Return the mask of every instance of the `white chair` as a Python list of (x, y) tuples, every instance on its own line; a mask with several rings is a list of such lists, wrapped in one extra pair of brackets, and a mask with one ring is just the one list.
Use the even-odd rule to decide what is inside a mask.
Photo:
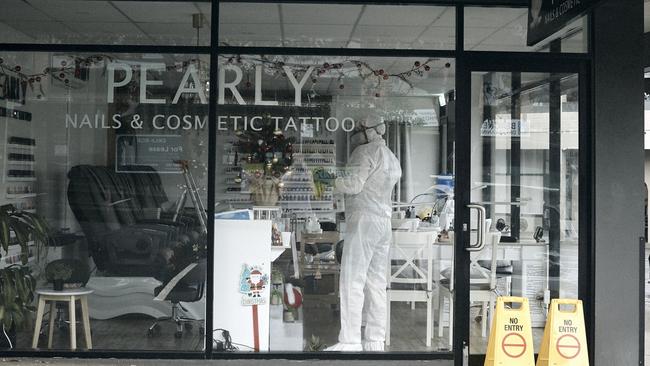
[[(437, 232), (412, 232), (394, 231), (389, 256), (388, 274), (387, 307), (386, 345), (390, 345), (390, 336), (391, 302), (395, 301), (406, 302), (426, 302), (427, 311), (426, 336), (425, 345), (430, 348), (433, 334), (433, 316), (432, 312), (433, 298), (433, 245), (437, 236)], [(392, 266), (393, 260), (400, 264)], [(392, 288), (396, 285), (401, 285), (401, 288)]]
[[(487, 325), (490, 324), (496, 299), (498, 244), (500, 240), (501, 234), (497, 232), (487, 233), (488, 245), (481, 251), (472, 254), (470, 266), (470, 303), (480, 302), (482, 307), (481, 324), (481, 331), (482, 337), (487, 337)], [(453, 284), (454, 270), (452, 265), (448, 271), (442, 275), (448, 279), (440, 281), (439, 292), (439, 309), (438, 334), (442, 339), (444, 330), (444, 310), (445, 298), (449, 303), (449, 315), (448, 320), (449, 334), (448, 343), (450, 350), (453, 346), (453, 334), (454, 288)], [(490, 254), (490, 269), (483, 268), (477, 262)]]

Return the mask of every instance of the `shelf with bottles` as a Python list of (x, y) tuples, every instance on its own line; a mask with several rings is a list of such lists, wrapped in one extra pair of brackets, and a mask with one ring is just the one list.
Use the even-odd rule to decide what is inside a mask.
[(6, 160), (6, 163), (9, 169), (13, 170), (14, 169), (24, 170), (28, 170), (35, 165), (35, 162), (25, 161), (10, 160)]
[(34, 182), (36, 181), (36, 177), (9, 177), (5, 179), (8, 182)]
[(231, 198), (229, 199), (223, 199), (222, 201), (232, 205), (245, 205), (250, 206), (253, 204), (253, 200), (249, 198)]
[(336, 161), (334, 157), (302, 157), (298, 156), (298, 157), (294, 156), (294, 163), (295, 165), (311, 167), (326, 166), (331, 166), (336, 164)]
[(30, 178), (34, 180), (28, 181), (8, 178), (3, 189), (3, 195), (0, 200), (12, 204), (19, 210), (30, 212), (35, 212), (36, 204), (35, 198), (39, 195), (35, 190), (34, 182), (37, 178)]
[(28, 151), (34, 150), (36, 149), (36, 145), (26, 145), (11, 143), (7, 143), (6, 147), (9, 149), (24, 150), (30, 150)]
[(36, 193), (27, 193), (23, 194), (6, 194), (5, 197), (8, 200), (18, 200), (30, 198), (34, 198), (38, 196), (38, 194)]

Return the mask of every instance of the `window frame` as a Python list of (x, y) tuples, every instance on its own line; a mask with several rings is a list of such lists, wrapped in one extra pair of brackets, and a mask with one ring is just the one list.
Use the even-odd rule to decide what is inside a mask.
[[(504, 59), (512, 60), (507, 64), (515, 65), (517, 60), (534, 60), (536, 65), (561, 65), (565, 62), (581, 64), (581, 74), (590, 76), (581, 82), (580, 93), (585, 98), (580, 107), (581, 118), (580, 153), (580, 241), (589, 242), (594, 230), (592, 207), (594, 181), (589, 154), (593, 149), (593, 136), (589, 127), (593, 111), (590, 85), (593, 78), (593, 12), (588, 12), (588, 29), (584, 30), (588, 44), (587, 53), (545, 53), (502, 51), (464, 51), (464, 8), (469, 7), (502, 7), (523, 8), (528, 6), (528, 0), (370, 0), (366, 1), (340, 0), (333, 2), (322, 0), (296, 0), (272, 1), (272, 3), (334, 4), (455, 6), (455, 50), (406, 49), (275, 47), (233, 47), (219, 46), (219, 8), (222, 3), (253, 3), (261, 0), (193, 0), (202, 3), (211, 3), (211, 38), (209, 46), (110, 45), (94, 44), (3, 43), (0, 38), (0, 52), (36, 52), (128, 53), (191, 54), (210, 57), (210, 82), (215, 86), (218, 79), (218, 59), (221, 54), (254, 54), (334, 56), (403, 57), (435, 57), (456, 59), (456, 90), (466, 84), (463, 75), (474, 65), (482, 63), (493, 64)], [(362, 353), (356, 354), (295, 352), (241, 353), (222, 353), (213, 351), (213, 342), (204, 337), (204, 351), (98, 350), (1, 350), (0, 357), (67, 357), (90, 358), (173, 359), (249, 359), (272, 360), (280, 359), (299, 360), (323, 359), (328, 360), (450, 360), (462, 361), (462, 345), (456, 345), (454, 350), (448, 352), (382, 353)], [(208, 115), (208, 217), (214, 217), (216, 183), (215, 172), (217, 148), (216, 144), (217, 100), (217, 88), (210, 88)], [(582, 284), (587, 324), (593, 324), (594, 293), (594, 252), (592, 248), (581, 245), (579, 278)], [(214, 271), (214, 246), (208, 245), (206, 305), (205, 329), (209, 331), (213, 326), (211, 311), (214, 301), (212, 283)], [(214, 225), (208, 225), (208, 244), (214, 242)], [(185, 2), (190, 0), (137, 0), (143, 2)], [(456, 103), (456, 115), (461, 117), (463, 102)], [(587, 335), (589, 344), (593, 344), (594, 335), (592, 326)], [(126, 2), (131, 0), (112, 0)]]

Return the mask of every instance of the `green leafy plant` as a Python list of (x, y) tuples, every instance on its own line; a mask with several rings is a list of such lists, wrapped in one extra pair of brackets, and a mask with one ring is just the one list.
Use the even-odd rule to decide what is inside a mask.
[(310, 352), (318, 352), (323, 350), (326, 346), (321, 340), (319, 336), (311, 335), (311, 337), (308, 343), (307, 347), (307, 351)]
[(29, 313), (35, 310), (32, 305), (36, 285), (36, 281), (32, 275), (31, 270), (27, 267), (19, 265), (13, 265), (0, 270), (0, 322), (5, 329), (9, 329), (13, 326), (19, 328), (25, 325)]
[(30, 268), (26, 266), (30, 255), (30, 246), (33, 242), (38, 256), (43, 248), (47, 247), (48, 243), (50, 230), (46, 222), (39, 216), (35, 214), (17, 210), (13, 204), (0, 206), (0, 257), (1, 259), (3, 250), (6, 255), (11, 245), (20, 245), (20, 263), (0, 269), (0, 324), (7, 330), (13, 327), (20, 327), (24, 325), (30, 314), (34, 309), (32, 305), (36, 283), (35, 279)]
[(70, 266), (65, 263), (60, 262), (56, 262), (46, 267), (46, 272), (45, 274), (48, 281), (54, 281), (59, 280), (66, 281), (70, 279), (74, 270)]

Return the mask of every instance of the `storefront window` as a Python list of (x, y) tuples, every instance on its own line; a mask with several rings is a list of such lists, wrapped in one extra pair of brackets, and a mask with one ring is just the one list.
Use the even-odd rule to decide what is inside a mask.
[[(0, 54), (0, 199), (3, 211), (32, 213), (41, 218), (51, 230), (46, 250), (38, 250), (31, 241), (30, 267), (40, 299), (48, 300), (36, 320), (16, 329), (13, 347), (17, 350), (32, 349), (75, 350), (67, 323), (76, 321), (62, 292), (46, 295), (59, 285), (71, 293), (79, 292), (77, 350), (90, 348), (83, 334), (92, 335), (92, 350), (135, 350), (202, 351), (205, 313), (206, 251), (207, 236), (205, 210), (207, 170), (208, 57), (174, 54), (146, 54), (6, 53)], [(12, 245), (7, 256), (3, 254), (1, 268), (19, 261), (19, 245)]]
[[(439, 222), (439, 214), (447, 212), (453, 201), (453, 144), (447, 144), (447, 131), (452, 130), (447, 111), (453, 96), (455, 68), (453, 59), (223, 55), (219, 59), (216, 186), (215, 257), (215, 299), (213, 313), (217, 350), (246, 352), (321, 351), (328, 347), (346, 351), (389, 351), (393, 352), (436, 351), (446, 349), (446, 343), (431, 333), (434, 325), (433, 268), (414, 264), (427, 260), (424, 254), (449, 222)], [(409, 252), (391, 245), (394, 235), (411, 234), (423, 240), (408, 242), (422, 249)], [(427, 262), (439, 270), (442, 260)], [(362, 342), (361, 324), (366, 326)]]
[(166, 45), (205, 46), (210, 45), (211, 2), (155, 1), (87, 1), (65, 0), (39, 0), (26, 2), (21, 0), (8, 0), (3, 2), (0, 17), (0, 39), (6, 43), (82, 44), (129, 45)]
[(319, 47), (336, 48), (380, 48), (453, 50), (455, 46), (455, 7), (429, 6), (326, 4), (254, 3), (226, 3), (220, 4), (219, 44), (225, 46)]
[[(19, 269), (34, 277), (34, 289), (15, 287), (20, 301), (12, 322), (0, 310), (0, 350), (115, 351), (196, 352), (196, 357), (222, 357), (226, 353), (344, 352), (442, 353), (448, 358), (465, 332), (453, 334), (458, 308), (469, 313), (469, 353), (485, 355), (495, 295), (522, 296), (530, 300), (536, 346), (540, 341), (550, 298), (578, 298), (579, 196), (578, 74), (493, 72), (494, 64), (479, 70), (455, 56), (490, 60), (494, 54), (455, 51), (458, 41), (469, 51), (587, 53), (587, 18), (578, 19), (536, 47), (526, 46), (527, 8), (466, 6), (463, 10), (465, 39), (456, 40), (456, 6), (311, 2), (6, 0), (0, 13), (0, 43), (10, 50), (39, 47), (39, 52), (0, 51), (0, 234), (5, 220), (11, 225), (8, 240), (0, 235), (0, 272)], [(463, 256), (471, 269), (468, 283), (456, 283), (459, 245), (480, 241), (479, 228), (485, 228), (491, 247)], [(453, 222), (466, 215), (466, 198), (487, 211), (483, 221)], [(472, 99), (466, 110), (457, 107), (457, 94)], [(456, 71), (467, 84), (472, 90), (456, 90)], [(468, 130), (456, 133), (456, 111)], [(469, 286), (469, 297), (456, 291), (454, 286)], [(212, 6), (219, 6), (219, 19), (211, 19)], [(488, 300), (476, 300), (475, 290), (483, 291)], [(580, 55), (567, 55), (581, 67)], [(0, 295), (7, 288), (0, 273)], [(485, 260), (495, 250), (500, 260)], [(456, 144), (464, 148), (456, 161)]]

